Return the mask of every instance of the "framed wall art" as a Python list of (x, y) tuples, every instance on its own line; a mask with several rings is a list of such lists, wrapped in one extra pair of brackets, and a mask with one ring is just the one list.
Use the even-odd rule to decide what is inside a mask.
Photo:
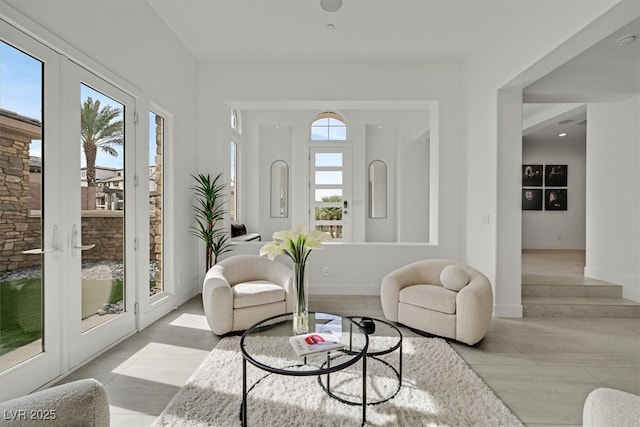
[(541, 187), (543, 184), (543, 165), (532, 164), (522, 165), (522, 187)]
[(545, 210), (550, 211), (567, 211), (567, 189), (545, 189)]
[(544, 185), (547, 187), (567, 187), (567, 165), (545, 165), (544, 172), (544, 181), (545, 181)]
[(522, 190), (522, 210), (542, 210), (543, 204), (543, 189), (526, 188)]

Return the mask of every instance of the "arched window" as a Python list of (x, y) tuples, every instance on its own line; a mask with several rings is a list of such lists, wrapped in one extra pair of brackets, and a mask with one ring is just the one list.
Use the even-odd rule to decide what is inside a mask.
[(325, 112), (316, 116), (311, 126), (311, 141), (347, 141), (347, 128), (343, 118), (339, 115), (333, 112)]

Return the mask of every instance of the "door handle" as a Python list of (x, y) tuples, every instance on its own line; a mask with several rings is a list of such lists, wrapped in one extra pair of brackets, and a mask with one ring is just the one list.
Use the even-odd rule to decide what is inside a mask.
[(74, 224), (72, 228), (72, 239), (74, 252), (75, 254), (75, 250), (79, 250), (82, 251), (91, 249), (95, 247), (96, 245), (94, 244), (82, 245), (79, 240), (79, 233), (76, 224)]
[(46, 249), (38, 248), (26, 250), (22, 251), (23, 254), (34, 255), (40, 255), (49, 253), (53, 253), (59, 251), (58, 241), (59, 241), (58, 229), (57, 225), (54, 225), (52, 231), (52, 249)]
[(75, 244), (74, 249), (78, 249), (82, 251), (91, 249), (95, 247), (97, 245), (93, 244), (88, 244), (90, 245), (76, 245)]
[(41, 248), (37, 248), (35, 249), (25, 250), (21, 252), (24, 254), (41, 254), (52, 253), (56, 251), (55, 249), (50, 249), (46, 250)]

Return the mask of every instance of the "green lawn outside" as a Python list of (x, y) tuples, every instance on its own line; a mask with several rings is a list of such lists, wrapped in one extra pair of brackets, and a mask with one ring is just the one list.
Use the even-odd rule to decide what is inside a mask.
[(0, 355), (1, 355), (41, 338), (42, 326), (42, 302), (41, 283), (40, 279), (23, 279), (0, 283)]
[[(20, 279), (20, 280), (0, 282), (0, 355), (30, 343), (40, 338), (42, 334), (42, 292), (40, 279)], [(123, 280), (113, 280), (110, 298), (108, 302), (113, 304), (123, 299)]]

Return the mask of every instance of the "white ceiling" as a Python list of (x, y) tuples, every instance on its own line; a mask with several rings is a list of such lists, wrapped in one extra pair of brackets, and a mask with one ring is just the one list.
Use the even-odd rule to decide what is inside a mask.
[[(586, 112), (587, 108), (586, 104), (523, 104), (523, 143), (541, 143), (586, 144), (586, 122), (587, 116)], [(567, 134), (565, 136), (559, 137), (561, 133)]]
[(614, 101), (626, 98), (631, 93), (640, 93), (640, 38), (625, 46), (618, 45), (618, 40), (628, 35), (635, 35), (640, 37), (640, 18), (637, 18), (614, 32), (580, 54), (524, 89), (523, 94), (525, 102), (603, 102)]
[[(620, 46), (618, 42), (622, 37), (634, 34), (640, 36), (640, 19), (635, 19), (577, 56), (530, 85), (523, 90), (523, 98), (526, 102), (523, 106), (523, 143), (533, 143), (554, 141), (560, 143), (586, 143), (586, 102), (605, 102), (621, 100), (640, 93), (640, 38), (625, 46)], [(559, 137), (559, 133), (567, 133), (566, 137)]]
[[(342, 8), (336, 12), (326, 12), (320, 8), (320, 0), (146, 0), (199, 61), (277, 61), (378, 60), (461, 60), (476, 48), (481, 47), (523, 22), (544, 27), (557, 4), (549, 1), (529, 0), (344, 0)], [(336, 25), (332, 31), (326, 27), (330, 24)]]
[[(510, 29), (523, 25), (544, 28), (556, 5), (554, 1), (526, 0), (495, 1), (481, 0), (344, 0), (342, 8), (332, 13), (322, 11), (319, 0), (146, 0), (199, 62), (236, 61), (362, 61), (464, 60), (470, 53), (510, 34)], [(622, 35), (630, 33), (640, 34), (640, 19), (636, 19), (590, 49), (526, 88), (523, 95), (526, 102), (542, 103), (537, 105), (525, 104), (524, 113), (525, 122), (544, 117), (534, 124), (525, 126), (526, 138), (531, 141), (544, 139), (559, 133), (558, 121), (572, 119), (578, 122), (586, 118), (585, 110), (569, 109), (570, 113), (563, 110), (557, 120), (549, 117), (540, 110), (554, 111), (554, 103), (581, 103), (614, 99), (640, 92), (640, 39), (623, 49), (614, 42)], [(574, 126), (570, 138), (564, 138), (565, 142), (576, 142), (575, 138), (584, 138), (585, 126)], [(326, 28), (333, 23), (334, 29)]]

